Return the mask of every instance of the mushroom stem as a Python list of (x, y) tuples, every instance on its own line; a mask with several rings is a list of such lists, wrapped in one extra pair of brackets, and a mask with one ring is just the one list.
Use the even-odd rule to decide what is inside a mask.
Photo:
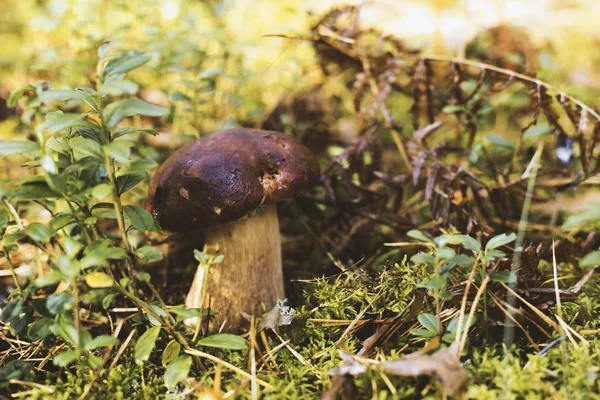
[[(270, 204), (259, 210), (252, 216), (206, 230), (204, 252), (224, 255), (224, 262), (210, 266), (207, 288), (211, 309), (217, 313), (212, 326), (219, 328), (225, 320), (225, 330), (238, 330), (246, 323), (241, 313), (261, 315), (261, 302), (268, 308), (273, 307), (277, 300), (285, 298), (284, 291), (281, 257), (281, 248), (279, 226), (276, 205)], [(199, 266), (190, 290), (186, 298), (186, 307), (191, 308), (203, 307), (202, 290), (205, 274), (204, 267)], [(189, 324), (196, 323), (190, 319)]]

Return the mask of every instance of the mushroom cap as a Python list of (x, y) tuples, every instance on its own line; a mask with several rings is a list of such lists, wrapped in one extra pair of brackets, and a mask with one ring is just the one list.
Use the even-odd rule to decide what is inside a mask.
[(316, 158), (308, 148), (283, 133), (240, 128), (217, 132), (186, 144), (171, 155), (157, 170), (150, 185), (146, 207), (160, 223), (163, 228), (175, 232), (184, 232), (212, 227), (244, 217), (262, 204), (294, 197), (310, 190), (318, 181), (320, 173)]

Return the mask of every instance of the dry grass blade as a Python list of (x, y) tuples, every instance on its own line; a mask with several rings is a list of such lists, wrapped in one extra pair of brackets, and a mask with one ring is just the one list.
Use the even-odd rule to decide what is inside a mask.
[[(219, 358), (207, 353), (193, 349), (189, 348), (184, 350), (186, 353), (193, 356), (205, 358), (223, 366), (245, 377), (245, 378), (252, 379), (252, 375), (246, 371), (243, 370)], [(260, 379), (256, 378), (256, 383), (266, 388), (271, 390), (275, 389), (272, 385)]]

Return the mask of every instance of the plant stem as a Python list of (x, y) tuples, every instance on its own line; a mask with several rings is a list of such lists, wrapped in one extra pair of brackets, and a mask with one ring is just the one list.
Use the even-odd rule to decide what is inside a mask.
[(14, 266), (10, 257), (9, 250), (5, 247), (3, 247), (3, 250), (8, 263), (11, 274), (20, 295), (21, 292), (22, 294), (22, 289), (18, 281)]

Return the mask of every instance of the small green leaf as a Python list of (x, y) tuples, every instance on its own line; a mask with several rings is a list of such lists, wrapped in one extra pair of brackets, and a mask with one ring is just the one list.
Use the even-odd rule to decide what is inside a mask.
[(45, 226), (39, 223), (32, 223), (27, 226), (23, 232), (33, 240), (41, 242), (45, 242), (49, 240), (53, 235), (52, 230)]
[(149, 175), (145, 172), (139, 172), (118, 177), (117, 182), (119, 190), (119, 196), (125, 193), (131, 189), (136, 186)]
[(489, 276), (492, 281), (508, 283), (513, 283), (517, 282), (517, 278), (515, 274), (513, 272), (509, 271), (501, 271), (493, 273)]
[(52, 318), (42, 317), (32, 323), (29, 327), (27, 331), (27, 337), (35, 341), (41, 340), (45, 339), (50, 331), (50, 328), (53, 322)]
[(142, 172), (146, 172), (156, 167), (157, 163), (153, 160), (145, 159), (137, 160), (122, 167), (117, 171), (116, 176), (119, 177), (123, 176)]
[(175, 340), (171, 340), (167, 345), (164, 350), (162, 356), (162, 361), (161, 359), (162, 364), (165, 368), (175, 360), (179, 355), (181, 348), (180, 344)]
[(48, 103), (64, 101), (76, 100), (81, 101), (86, 100), (90, 98), (90, 94), (83, 91), (75, 90), (47, 90), (39, 93), (38, 97), (41, 102)]
[(444, 301), (448, 301), (452, 300), (453, 296), (453, 294), (451, 291), (447, 290), (441, 290), (439, 293), (439, 295), (440, 299)]
[(424, 338), (431, 338), (437, 335), (437, 332), (428, 330), (429, 329), (422, 329), (416, 328), (418, 329), (414, 329), (410, 330), (410, 334)]
[(420, 264), (433, 265), (433, 264), (435, 260), (434, 258), (431, 254), (420, 252), (411, 257), (411, 262), (414, 264)]
[(134, 95), (138, 90), (138, 85), (134, 82), (130, 80), (126, 79), (120, 79), (104, 83), (101, 88), (102, 95), (109, 94), (115, 96), (120, 96), (126, 94)]
[(7, 196), (16, 200), (25, 200), (46, 199), (60, 197), (60, 194), (52, 190), (44, 180), (39, 182), (35, 182), (25, 183), (19, 186), (18, 188), (7, 193)]
[(595, 251), (588, 254), (582, 258), (579, 262), (579, 266), (582, 268), (586, 268), (595, 267), (599, 265), (600, 265), (600, 251)]
[(546, 125), (535, 125), (526, 130), (523, 134), (523, 139), (527, 139), (531, 140), (535, 139), (539, 139), (544, 136), (552, 132), (552, 128), (550, 126)]
[(113, 346), (119, 344), (119, 339), (116, 338), (110, 335), (101, 335), (96, 337), (95, 337), (90, 341), (85, 344), (85, 349), (89, 351), (97, 348), (104, 347)]
[(140, 248), (136, 249), (135, 253), (136, 257), (140, 260), (141, 263), (148, 263), (160, 261), (164, 258), (163, 254), (156, 248), (148, 245), (149, 246), (144, 246)]
[(23, 307), (23, 300), (13, 300), (3, 309), (0, 318), (4, 322), (9, 322), (13, 319), (18, 317)]
[(104, 116), (108, 129), (111, 130), (126, 117), (136, 115), (154, 116), (156, 117), (168, 115), (168, 109), (164, 107), (148, 103), (137, 98), (129, 98), (109, 104), (104, 111)]
[(597, 204), (596, 206), (588, 210), (572, 216), (568, 217), (562, 226), (562, 230), (567, 230), (575, 228), (580, 228), (588, 226), (600, 226), (600, 208)]
[(467, 235), (458, 235), (447, 234), (439, 236), (435, 240), (436, 244), (440, 247), (444, 247), (448, 244), (459, 244), (468, 249), (478, 252), (481, 250), (481, 244), (475, 239)]
[(107, 274), (103, 272), (93, 272), (85, 276), (85, 281), (88, 286), (92, 288), (105, 288), (112, 287), (114, 283), (113, 278)]
[(73, 295), (69, 292), (63, 292), (59, 294), (53, 294), (47, 297), (46, 303), (48, 310), (53, 314), (57, 314), (73, 309), (74, 305), (74, 300)]
[(154, 326), (146, 330), (143, 335), (141, 335), (135, 347), (135, 361), (139, 366), (149, 359), (150, 354), (155, 347), (155, 343), (161, 330), (161, 326)]
[(132, 146), (131, 142), (124, 140), (120, 140), (118, 141), (114, 141), (105, 146), (105, 149), (111, 157), (120, 162), (125, 163), (130, 161), (130, 151)]
[(7, 101), (7, 104), (8, 108), (12, 108), (16, 105), (19, 100), (29, 92), (35, 92), (35, 88), (31, 86), (26, 86), (12, 92), (10, 96)]
[(77, 137), (70, 140), (69, 144), (73, 151), (76, 160), (80, 160), (86, 157), (91, 157), (97, 160), (104, 162), (104, 158), (102, 148), (100, 144), (95, 140), (81, 137)]
[(154, 136), (158, 134), (154, 129), (150, 128), (127, 127), (126, 127), (117, 130), (113, 135), (113, 140), (125, 135), (138, 132), (149, 134)]
[(209, 69), (201, 72), (198, 76), (197, 78), (200, 80), (210, 78), (218, 75), (223, 73), (224, 71), (223, 69), (219, 68), (212, 68), (214, 69)]
[(116, 214), (113, 203), (106, 203), (98, 203), (92, 207), (91, 212), (92, 216), (100, 218), (107, 218), (116, 219)]
[(447, 105), (443, 107), (442, 112), (445, 113), (451, 114), (456, 113), (463, 111), (464, 111), (464, 106), (460, 105)]
[(120, 39), (108, 39), (100, 46), (99, 47), (97, 53), (99, 58), (102, 59), (104, 58), (112, 46), (120, 41)]
[(433, 240), (427, 236), (422, 232), (418, 230), (411, 230), (407, 232), (407, 236), (414, 239), (424, 242), (433, 243)]
[(36, 152), (40, 150), (40, 147), (38, 143), (30, 141), (12, 141), (2, 140), (0, 143), (0, 156), (4, 155), (13, 154), (28, 154)]
[(102, 183), (98, 185), (97, 185), (93, 188), (91, 193), (93, 197), (94, 197), (99, 200), (105, 199), (112, 195), (112, 187), (110, 184), (106, 183)]
[(433, 277), (426, 281), (419, 284), (420, 287), (424, 287), (431, 290), (441, 289), (441, 288), (445, 287), (446, 283), (446, 277), (439, 275)]
[(436, 318), (433, 314), (427, 313), (421, 313), (423, 314), (419, 314), (417, 318), (418, 320), (424, 328), (430, 331), (437, 333), (438, 331), (437, 319)]
[(66, 113), (68, 114), (55, 113), (47, 115), (46, 119), (37, 129), (41, 132), (47, 129), (51, 133), (57, 132), (67, 128), (94, 128), (97, 126), (89, 121), (85, 119), (85, 115)]
[(58, 367), (65, 367), (69, 364), (74, 361), (80, 356), (80, 352), (79, 349), (71, 349), (73, 350), (68, 350), (58, 354), (54, 356), (53, 361), (54, 365)]
[(146, 231), (152, 229), (154, 224), (154, 220), (151, 214), (147, 211), (139, 207), (131, 205), (123, 205), (123, 211), (126, 218), (127, 218), (134, 228), (140, 231)]
[(203, 346), (210, 347), (227, 349), (232, 350), (242, 350), (247, 349), (248, 345), (246, 340), (242, 337), (237, 335), (229, 334), (216, 334), (200, 339), (197, 343), (198, 346)]
[(104, 70), (104, 74), (106, 75), (114, 73), (125, 73), (135, 69), (145, 64), (151, 59), (151, 55), (147, 53), (143, 52), (139, 50), (130, 50), (113, 59), (108, 62)]
[(514, 144), (507, 139), (503, 136), (492, 133), (490, 133), (485, 136), (488, 141), (493, 144), (501, 147), (510, 149), (514, 148)]
[(174, 389), (180, 381), (184, 380), (188, 375), (191, 367), (192, 359), (189, 355), (182, 355), (173, 362), (168, 366), (165, 372), (165, 386), (170, 389)]
[(487, 244), (486, 245), (485, 250), (486, 252), (490, 250), (492, 250), (505, 245), (512, 242), (516, 239), (516, 237), (515, 233), (511, 233), (509, 236), (504, 233), (500, 235), (498, 235), (489, 240)]

